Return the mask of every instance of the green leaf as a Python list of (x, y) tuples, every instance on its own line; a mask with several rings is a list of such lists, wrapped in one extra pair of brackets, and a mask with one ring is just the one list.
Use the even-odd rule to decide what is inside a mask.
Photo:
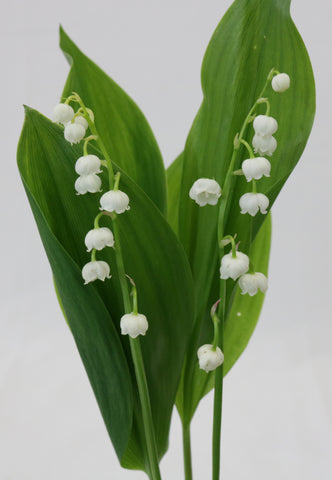
[(129, 96), (93, 62), (81, 52), (60, 26), (60, 46), (71, 66), (63, 93), (64, 98), (68, 97), (72, 92), (78, 92), (86, 106), (93, 110), (97, 129), (107, 150), (113, 161), (129, 175), (146, 193), (152, 199), (162, 212), (166, 213), (166, 188), (165, 171), (161, 155), (157, 144), (150, 127), (141, 111)]
[[(188, 193), (193, 182), (200, 177), (215, 178), (222, 186), (232, 157), (234, 137), (241, 127), (250, 109), (260, 94), (269, 72), (273, 67), (290, 75), (292, 87), (284, 93), (275, 93), (269, 85), (266, 94), (271, 102), (271, 115), (277, 119), (279, 126), (277, 134), (278, 147), (271, 160), (272, 168), (271, 178), (259, 180), (258, 191), (264, 193), (270, 198), (270, 207), (302, 154), (313, 123), (315, 107), (315, 92), (313, 76), (309, 58), (301, 38), (291, 19), (289, 11), (290, 0), (236, 0), (220, 22), (210, 42), (203, 61), (202, 76), (203, 102), (193, 124), (186, 143), (183, 159), (177, 231), (187, 253), (193, 274), (197, 298), (195, 327), (184, 376), (187, 382), (185, 389), (189, 412), (194, 378), (191, 364), (195, 361), (196, 347), (203, 338), (210, 337), (211, 326), (208, 310), (219, 295), (217, 232), (218, 208), (210, 206), (200, 208), (189, 198)], [(229, 210), (224, 222), (224, 234), (237, 234), (237, 241), (241, 241), (240, 251), (248, 252), (251, 244), (260, 228), (265, 217), (259, 213), (252, 222), (248, 215), (240, 215), (238, 203), (240, 196), (252, 187), (241, 177), (234, 177), (232, 194), (228, 199)], [(237, 345), (237, 357), (246, 344), (241, 340), (239, 335), (249, 336), (255, 316), (247, 322), (247, 333), (239, 332), (232, 334), (227, 341)], [(239, 150), (234, 170), (240, 168), (242, 160), (249, 157), (244, 147)], [(254, 133), (251, 125), (244, 136), (250, 144)], [(263, 104), (256, 113), (266, 113)], [(228, 292), (234, 287), (231, 281), (227, 283)], [(229, 296), (230, 302), (234, 299), (234, 292)], [(233, 345), (224, 348), (233, 350)]]
[[(28, 107), (18, 150), (18, 165), (52, 269), (61, 303), (94, 391), (106, 425), (121, 463), (128, 468), (146, 469), (145, 443), (142, 425), (141, 414), (128, 340), (126, 336), (120, 335), (119, 329), (120, 317), (124, 314), (113, 249), (109, 248), (97, 253), (97, 258), (107, 261), (111, 265), (112, 280), (98, 281), (84, 286), (80, 268), (90, 260), (90, 255), (85, 251), (84, 238), (99, 210), (99, 194), (75, 195), (74, 184), (76, 176), (74, 169), (75, 161), (81, 154), (81, 145), (71, 147), (63, 138), (63, 129)], [(129, 194), (131, 209), (118, 217), (126, 273), (133, 278), (137, 286), (139, 311), (147, 315), (149, 323), (149, 330), (141, 342), (150, 396), (159, 454), (160, 458), (167, 448), (169, 426), (184, 357), (193, 322), (192, 280), (189, 267), (182, 247), (163, 216), (146, 194), (122, 170), (120, 187)], [(103, 190), (108, 190), (107, 175), (105, 171), (102, 175)], [(103, 217), (102, 225), (111, 225), (110, 219)]]

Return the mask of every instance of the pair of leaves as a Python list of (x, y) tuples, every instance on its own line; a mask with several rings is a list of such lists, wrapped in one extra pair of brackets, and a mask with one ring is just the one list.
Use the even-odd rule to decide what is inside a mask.
[[(106, 249), (96, 256), (111, 264), (112, 279), (83, 286), (81, 267), (89, 261), (90, 255), (85, 252), (84, 238), (99, 210), (99, 195), (75, 196), (74, 184), (76, 178), (74, 167), (76, 161), (82, 154), (82, 146), (71, 147), (63, 138), (63, 129), (30, 108), (26, 108), (26, 116), (18, 150), (18, 163), (23, 182), (51, 265), (59, 298), (88, 375), (110, 436), (121, 463), (128, 468), (138, 468), (148, 471), (143, 426), (133, 367), (127, 338), (119, 334), (120, 317), (124, 314), (113, 249)], [(138, 290), (139, 310), (147, 316), (149, 323), (148, 335), (141, 341), (155, 429), (159, 456), (167, 450), (169, 425), (187, 345), (193, 322), (192, 280), (188, 263), (181, 245), (161, 212), (165, 211), (165, 175), (156, 143), (142, 114), (126, 94), (97, 67), (81, 53), (61, 30), (61, 45), (70, 56), (71, 68), (65, 91), (78, 91), (88, 107), (93, 109), (102, 140), (119, 164), (114, 164), (115, 171), (121, 170), (121, 189), (129, 194), (131, 209), (118, 219), (126, 272), (134, 279)], [(103, 191), (108, 189), (106, 172), (102, 175)], [(101, 224), (110, 226), (110, 219), (103, 220)], [(144, 170), (150, 170), (146, 176)]]
[[(305, 47), (290, 17), (290, 0), (236, 0), (229, 9), (215, 31), (205, 55), (202, 68), (203, 101), (189, 134), (183, 153), (168, 170), (169, 196), (169, 217), (184, 246), (190, 263), (195, 285), (196, 302), (195, 338), (192, 337), (182, 384), (178, 404), (180, 413), (184, 422), (189, 422), (195, 410), (202, 387), (192, 366), (195, 359), (197, 345), (211, 342), (212, 335), (209, 308), (219, 296), (217, 233), (218, 209), (211, 207), (199, 208), (188, 196), (189, 189), (196, 179), (202, 177), (214, 178), (223, 185), (233, 151), (233, 140), (262, 89), (268, 74), (272, 68), (288, 73), (291, 79), (291, 88), (282, 94), (273, 92), (270, 85), (266, 92), (271, 104), (271, 115), (277, 119), (279, 126), (277, 134), (278, 147), (271, 160), (272, 168), (271, 178), (258, 181), (258, 191), (267, 195), (271, 206), (302, 153), (311, 129), (315, 110), (315, 95), (313, 74)], [(247, 344), (259, 315), (262, 303), (261, 296), (243, 298), (234, 292), (229, 295), (227, 310), (229, 314), (225, 326), (225, 372), (229, 370)], [(252, 220), (248, 215), (241, 215), (239, 211), (239, 197), (252, 188), (243, 177), (234, 177), (232, 192), (228, 199), (228, 213), (224, 219), (223, 230), (225, 234), (237, 234), (237, 240), (241, 241), (240, 250), (252, 254), (256, 247), (253, 242), (266, 216), (259, 214)], [(266, 272), (269, 253), (270, 231), (268, 224), (265, 228), (265, 244), (261, 237), (257, 243), (264, 246), (261, 252), (263, 266), (259, 269), (259, 258), (254, 262), (258, 271)], [(249, 311), (247, 322), (241, 323), (241, 329), (234, 327), (235, 322), (239, 323), (235, 312)], [(240, 168), (243, 159), (249, 157), (244, 147), (238, 153), (235, 169)], [(246, 139), (251, 142), (253, 130), (251, 125), (246, 131)], [(226, 288), (231, 291), (234, 284), (229, 280)], [(263, 105), (256, 113), (264, 114), (266, 109)]]

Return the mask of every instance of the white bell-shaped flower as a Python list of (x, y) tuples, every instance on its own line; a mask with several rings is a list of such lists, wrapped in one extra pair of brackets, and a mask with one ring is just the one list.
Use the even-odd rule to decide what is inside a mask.
[(84, 138), (85, 134), (85, 129), (82, 125), (75, 123), (70, 123), (65, 126), (64, 131), (64, 136), (66, 140), (72, 144), (76, 144), (78, 143)]
[(262, 157), (257, 157), (244, 160), (242, 164), (242, 170), (248, 182), (253, 180), (253, 179), (257, 180), (261, 179), (264, 174), (265, 178), (270, 176), (271, 166), (270, 162), (266, 158)]
[(76, 162), (75, 167), (75, 169), (76, 173), (80, 175), (87, 175), (95, 173), (100, 173), (101, 171), (100, 166), (101, 168), (101, 160), (95, 155), (91, 154), (80, 157)]
[(263, 136), (270, 136), (274, 134), (277, 130), (278, 129), (278, 125), (277, 121), (273, 118), (269, 116), (265, 115), (259, 115), (257, 116), (256, 116), (253, 122), (253, 127), (256, 134)]
[(266, 135), (268, 136), (262, 136), (258, 134), (255, 134), (253, 138), (252, 143), (254, 150), (254, 152), (259, 154), (260, 155), (266, 155), (270, 156), (273, 154), (277, 147), (277, 143), (276, 139), (272, 136)]
[(226, 279), (231, 278), (235, 281), (239, 277), (247, 272), (249, 268), (249, 257), (245, 254), (241, 252), (236, 252), (236, 256), (233, 258), (232, 251), (231, 252), (223, 256), (221, 260), (220, 275), (220, 279)]
[(94, 260), (83, 266), (82, 272), (82, 276), (85, 281), (85, 284), (87, 284), (98, 279), (103, 281), (107, 278), (111, 278), (110, 273), (110, 266), (104, 261), (100, 261)]
[(257, 294), (259, 288), (264, 294), (268, 288), (268, 282), (266, 276), (262, 273), (257, 272), (253, 273), (247, 273), (241, 276), (239, 280), (239, 286), (243, 295), (248, 293), (250, 297)]
[(216, 205), (221, 194), (221, 189), (218, 183), (213, 179), (203, 178), (199, 178), (201, 179), (196, 180), (192, 186), (189, 192), (190, 198), (194, 200), (200, 206), (204, 206), (208, 204), (211, 205)]
[(280, 73), (273, 77), (271, 84), (274, 91), (279, 92), (283, 92), (289, 88), (290, 86), (290, 78), (288, 74), (284, 73)]
[(75, 117), (74, 122), (76, 124), (82, 125), (86, 132), (89, 126), (88, 122), (83, 116), (79, 115)]
[(85, 244), (89, 253), (92, 249), (101, 250), (107, 246), (112, 248), (114, 245), (114, 237), (112, 232), (109, 228), (105, 227), (96, 228), (91, 230), (86, 234), (85, 239)]
[(116, 212), (118, 215), (130, 209), (129, 204), (129, 198), (126, 193), (119, 190), (111, 190), (102, 195), (100, 199), (101, 210), (105, 210), (109, 212)]
[(239, 203), (241, 210), (241, 214), (249, 213), (251, 216), (255, 216), (259, 211), (263, 214), (267, 214), (267, 209), (269, 205), (269, 201), (268, 197), (263, 194), (259, 193), (254, 193), (250, 192), (241, 196)]
[(135, 338), (139, 335), (145, 335), (148, 328), (148, 322), (146, 316), (138, 313), (137, 314), (133, 313), (126, 314), (121, 317), (120, 325), (121, 329), (121, 335), (128, 335), (133, 338)]
[(52, 117), (54, 122), (59, 123), (66, 124), (72, 120), (74, 116), (74, 111), (72, 107), (70, 105), (62, 103), (58, 103), (54, 108)]
[(213, 345), (209, 344), (205, 344), (198, 349), (197, 354), (200, 369), (204, 370), (207, 372), (215, 370), (219, 366), (223, 363), (224, 359), (224, 354), (218, 346), (215, 351), (213, 349)]
[(88, 175), (79, 176), (75, 183), (75, 188), (77, 192), (78, 195), (82, 195), (88, 193), (95, 193), (101, 191), (101, 179), (95, 174), (90, 174)]

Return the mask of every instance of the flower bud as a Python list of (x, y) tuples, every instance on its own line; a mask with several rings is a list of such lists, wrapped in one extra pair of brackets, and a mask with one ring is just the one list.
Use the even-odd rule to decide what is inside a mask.
[(58, 103), (54, 108), (52, 117), (54, 122), (59, 123), (66, 124), (72, 120), (74, 116), (74, 111), (72, 107), (70, 105), (62, 103)]
[(79, 115), (75, 117), (74, 122), (76, 124), (82, 125), (86, 132), (89, 126), (88, 122), (83, 116)]
[(80, 175), (87, 175), (95, 173), (100, 173), (101, 161), (96, 155), (90, 154), (91, 155), (86, 155), (81, 157), (76, 161), (75, 168), (76, 173)]
[(95, 174), (88, 174), (90, 175), (79, 176), (76, 181), (75, 184), (75, 188), (77, 192), (78, 195), (80, 195), (88, 193), (95, 193), (100, 191), (101, 185), (101, 179)]
[(133, 338), (135, 338), (139, 335), (145, 335), (148, 328), (148, 322), (146, 316), (142, 314), (136, 314), (132, 313), (126, 314), (121, 317), (120, 325), (121, 329), (121, 335), (128, 335)]
[(255, 133), (261, 136), (270, 136), (274, 134), (277, 130), (278, 129), (278, 125), (277, 121), (273, 118), (269, 116), (265, 115), (259, 115), (257, 116), (256, 116), (253, 122), (253, 126)]
[(70, 123), (65, 126), (64, 132), (64, 136), (66, 140), (72, 144), (76, 144), (78, 143), (84, 138), (85, 134), (85, 129), (82, 125), (75, 123)]
[(274, 91), (279, 92), (283, 92), (289, 88), (290, 86), (290, 77), (285, 73), (280, 73), (273, 77), (271, 84)]
[(251, 216), (255, 216), (259, 210), (263, 214), (267, 214), (267, 209), (269, 205), (269, 199), (264, 194), (258, 193), (254, 193), (250, 192), (245, 194), (241, 196), (239, 203), (241, 210), (241, 214), (249, 213)]
[(89, 253), (92, 249), (101, 250), (107, 246), (112, 247), (114, 246), (114, 239), (112, 231), (106, 227), (96, 228), (91, 230), (86, 234), (85, 239), (85, 244)]
[(82, 276), (85, 281), (85, 284), (87, 284), (98, 279), (103, 281), (107, 278), (111, 278), (110, 273), (110, 268), (108, 264), (104, 261), (97, 261), (95, 260), (88, 263), (83, 267), (82, 272)]
[(215, 370), (219, 366), (223, 363), (224, 359), (224, 355), (220, 348), (216, 346), (216, 350), (213, 350), (213, 345), (209, 344), (205, 344), (198, 349), (197, 355), (199, 362), (200, 369), (204, 370), (207, 372)]
[(258, 180), (263, 176), (268, 177), (270, 176), (271, 166), (270, 162), (266, 158), (262, 157), (254, 157), (256, 158), (247, 159), (243, 161), (242, 166), (242, 170), (248, 182), (253, 179)]
[(101, 210), (105, 210), (109, 212), (116, 212), (118, 215), (130, 209), (129, 204), (129, 198), (126, 193), (119, 190), (111, 190), (102, 195), (100, 199)]
[(266, 276), (262, 273), (256, 272), (252, 274), (248, 273), (241, 276), (239, 280), (239, 286), (243, 295), (248, 293), (250, 297), (257, 294), (258, 289), (265, 293), (268, 287), (268, 282)]
[(219, 185), (215, 180), (206, 178), (201, 178), (196, 180), (192, 186), (189, 192), (189, 196), (200, 206), (204, 206), (208, 204), (211, 205), (216, 205), (221, 194), (221, 189)]
[(226, 279), (231, 278), (235, 281), (239, 277), (247, 272), (249, 268), (249, 257), (245, 254), (241, 252), (236, 252), (236, 256), (233, 258), (232, 251), (231, 252), (223, 256), (221, 260), (220, 275), (220, 279)]
[(277, 147), (277, 143), (276, 139), (272, 136), (262, 136), (258, 134), (255, 134), (253, 138), (252, 143), (254, 150), (254, 152), (259, 154), (260, 155), (267, 155), (271, 156), (273, 154)]

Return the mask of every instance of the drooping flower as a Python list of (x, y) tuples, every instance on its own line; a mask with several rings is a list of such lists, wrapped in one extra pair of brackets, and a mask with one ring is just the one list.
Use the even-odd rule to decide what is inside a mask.
[(90, 175), (86, 175), (80, 176), (78, 177), (75, 183), (75, 188), (77, 192), (78, 195), (82, 195), (88, 193), (95, 193), (100, 191), (101, 185), (101, 179), (95, 174), (88, 174)]
[(283, 92), (289, 88), (290, 86), (290, 77), (285, 73), (280, 73), (273, 77), (271, 84), (274, 91), (279, 92)]
[[(82, 125), (85, 129), (86, 130), (87, 130), (89, 126), (88, 122), (84, 116), (82, 115), (77, 115), (74, 120), (74, 123)], [(94, 122), (94, 114), (92, 110), (88, 108), (86, 108), (86, 110), (89, 116), (91, 121)]]
[(221, 189), (219, 185), (215, 180), (206, 178), (201, 178), (196, 180), (192, 186), (189, 192), (189, 196), (200, 206), (204, 206), (208, 204), (211, 205), (216, 205), (221, 194)]
[(270, 156), (273, 154), (277, 147), (277, 142), (275, 138), (273, 136), (269, 135), (264, 136), (257, 134), (255, 134), (253, 138), (252, 143), (254, 150), (254, 152), (259, 154), (260, 155), (266, 155)]
[(75, 123), (70, 123), (65, 126), (64, 131), (64, 136), (66, 140), (72, 144), (76, 144), (78, 143), (84, 138), (85, 134), (85, 129), (82, 125)]
[(62, 123), (64, 125), (71, 121), (73, 119), (74, 115), (74, 111), (72, 107), (70, 105), (62, 103), (58, 103), (54, 108), (52, 117), (54, 122), (58, 123)]
[(249, 213), (251, 216), (255, 216), (259, 210), (263, 214), (267, 214), (267, 209), (269, 205), (269, 199), (264, 194), (258, 193), (254, 193), (250, 192), (241, 196), (239, 203), (241, 210), (241, 214)]
[(226, 279), (231, 278), (235, 281), (239, 277), (247, 272), (249, 268), (249, 257), (245, 254), (241, 252), (236, 251), (236, 256), (233, 258), (232, 251), (229, 253), (224, 255), (221, 260), (220, 275), (220, 279)]
[(76, 162), (75, 167), (75, 171), (80, 175), (87, 175), (95, 173), (100, 173), (101, 171), (100, 166), (101, 168), (101, 160), (95, 155), (91, 154), (80, 157)]
[(130, 209), (129, 202), (129, 198), (126, 193), (119, 190), (111, 190), (102, 195), (100, 201), (101, 209), (110, 212), (116, 212), (118, 215)]
[(107, 278), (111, 278), (110, 273), (110, 268), (108, 264), (104, 261), (97, 260), (93, 260), (88, 263), (83, 267), (82, 272), (82, 276), (85, 281), (85, 284), (87, 284), (98, 279), (103, 281)]
[(241, 276), (239, 280), (239, 286), (243, 295), (248, 293), (250, 297), (257, 294), (258, 289), (265, 293), (268, 287), (268, 282), (266, 276), (262, 273), (257, 272), (253, 273), (247, 273)]
[(270, 176), (271, 166), (270, 162), (266, 158), (262, 157), (257, 157), (244, 160), (242, 164), (242, 170), (248, 182), (254, 179), (259, 180), (263, 176), (268, 177)]
[(223, 363), (224, 359), (224, 355), (220, 348), (216, 346), (216, 350), (213, 350), (213, 345), (209, 344), (205, 344), (198, 349), (197, 354), (200, 369), (204, 370), (207, 372), (215, 370), (219, 366)]
[(148, 328), (148, 322), (146, 316), (138, 313), (137, 314), (133, 313), (126, 314), (122, 316), (120, 321), (121, 333), (123, 335), (128, 335), (133, 338), (135, 338), (139, 335), (145, 335)]
[(277, 130), (278, 129), (278, 125), (277, 121), (273, 118), (269, 116), (265, 115), (259, 115), (254, 119), (253, 124), (253, 126), (255, 133), (261, 136), (270, 136), (274, 134)]
[(85, 244), (89, 253), (92, 249), (101, 250), (107, 246), (112, 248), (114, 245), (114, 237), (112, 232), (109, 228), (105, 227), (96, 228), (91, 230), (86, 234), (85, 239)]

